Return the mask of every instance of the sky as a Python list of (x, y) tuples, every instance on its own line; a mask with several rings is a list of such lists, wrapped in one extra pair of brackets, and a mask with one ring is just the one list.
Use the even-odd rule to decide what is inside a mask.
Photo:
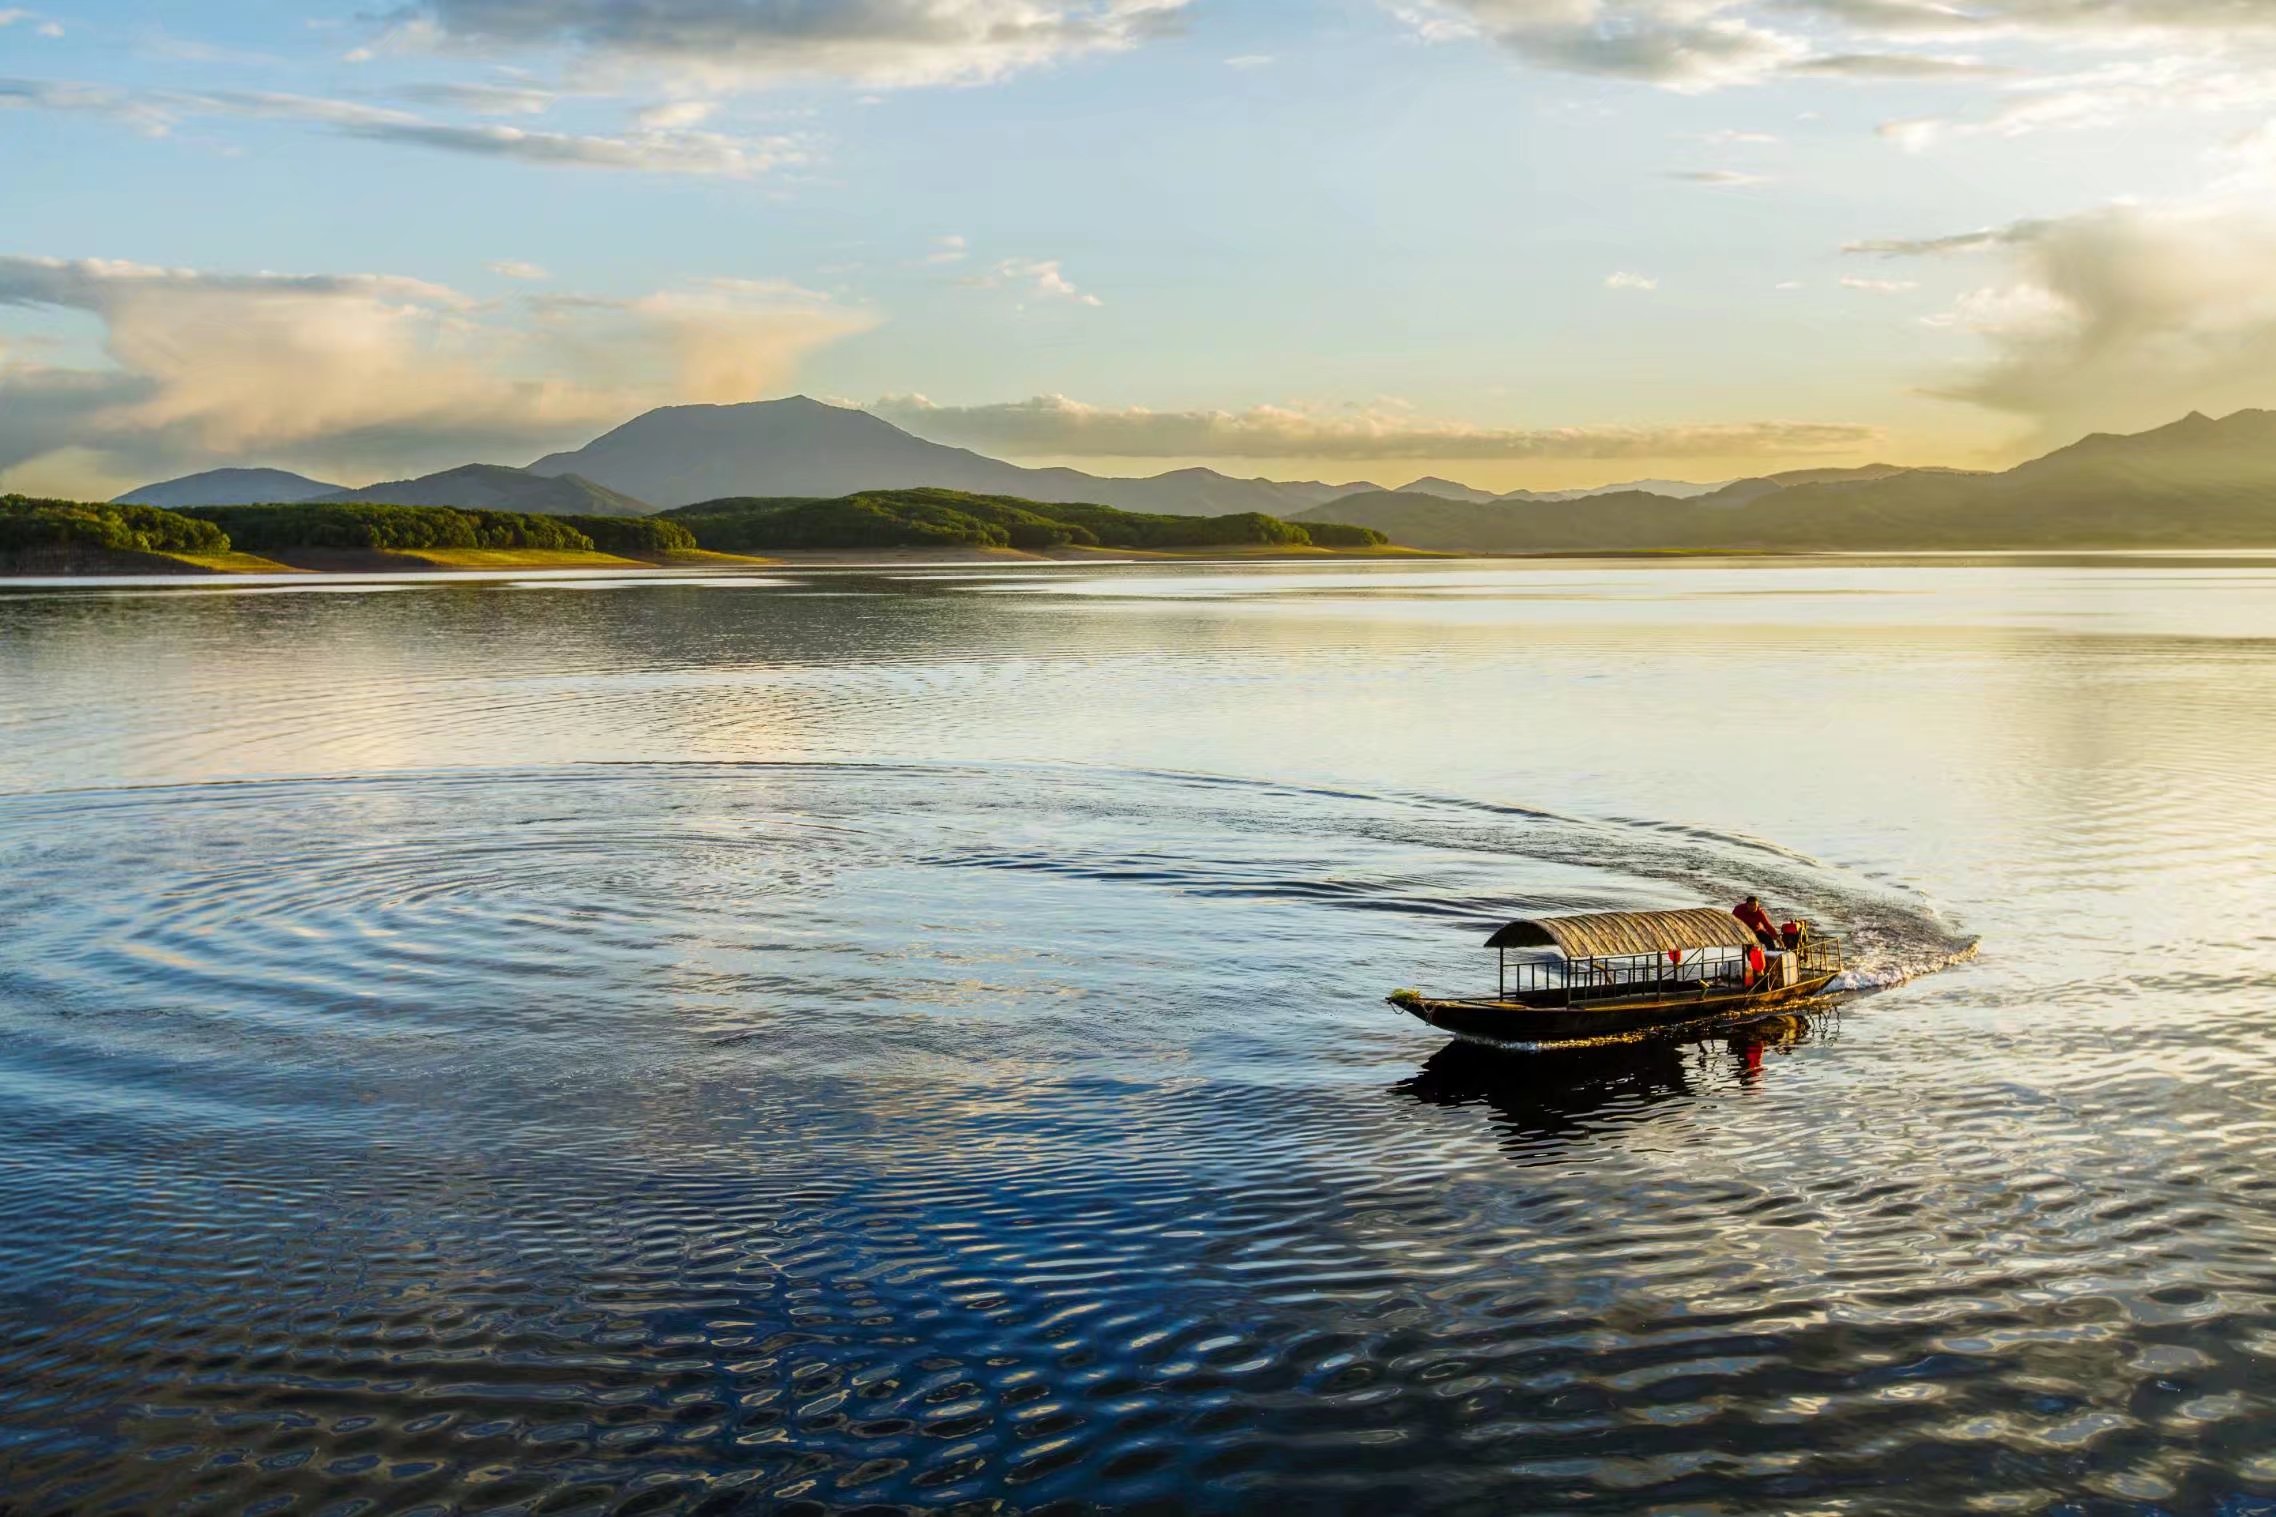
[(663, 404), (807, 395), (868, 408), (922, 435), (1014, 460), (1137, 475), (1200, 463), (1245, 476), (1551, 488), (1651, 477), (1703, 480), (1870, 461), (1998, 467), (2081, 436), (2276, 402), (2276, 0), (362, 0), (0, 1), (0, 489), (95, 498), (203, 467), (267, 464), (353, 485), (475, 461), (525, 463)]

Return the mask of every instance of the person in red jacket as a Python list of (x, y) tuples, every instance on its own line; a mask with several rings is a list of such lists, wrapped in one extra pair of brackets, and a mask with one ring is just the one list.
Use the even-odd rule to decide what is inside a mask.
[(1744, 925), (1754, 932), (1764, 948), (1775, 949), (1783, 946), (1776, 926), (1756, 895), (1749, 895), (1731, 913)]

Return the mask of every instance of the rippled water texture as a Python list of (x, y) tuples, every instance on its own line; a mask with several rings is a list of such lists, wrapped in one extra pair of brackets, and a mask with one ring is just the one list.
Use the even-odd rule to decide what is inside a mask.
[[(2276, 1512), (2276, 809), (2276, 573), (2250, 565), (1880, 567), (1804, 564), (792, 572), (728, 580), (428, 583), (342, 594), (228, 585), (0, 594), (0, 1511), (1021, 1511)], [(1400, 984), (1461, 993), (1491, 983), (1482, 930), (1518, 911), (1717, 902), (1749, 888), (1846, 931), (1875, 993), (1726, 1039), (1512, 1062), (1445, 1042), (1380, 999)]]

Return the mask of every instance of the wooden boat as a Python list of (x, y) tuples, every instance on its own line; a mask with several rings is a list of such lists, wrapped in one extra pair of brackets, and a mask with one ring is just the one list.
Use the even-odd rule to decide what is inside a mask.
[(1390, 1003), (1457, 1037), (1524, 1051), (1708, 1030), (1772, 1014), (1781, 1006), (1823, 993), (1844, 966), (1841, 940), (1803, 928), (1777, 950), (1764, 951), (1751, 930), (1725, 911), (1701, 908), (1677, 911), (1598, 913), (1509, 922), (1485, 941), (1498, 955), (1497, 991), (1492, 998), (1440, 999), (1400, 990)]

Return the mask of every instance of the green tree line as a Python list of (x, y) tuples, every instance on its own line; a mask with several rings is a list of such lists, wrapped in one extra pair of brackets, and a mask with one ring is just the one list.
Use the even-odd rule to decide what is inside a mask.
[(595, 543), (587, 534), (556, 518), (521, 513), (360, 503), (254, 505), (192, 508), (182, 513), (217, 525), (244, 552), (299, 549), (364, 550), (470, 549), (474, 548), (591, 550)]
[(219, 553), (229, 551), (230, 539), (220, 526), (160, 508), (66, 501), (0, 494), (0, 554), (55, 548), (74, 548), (126, 552)]
[(186, 553), (464, 549), (557, 549), (629, 553), (954, 547), (1180, 549), (1261, 546), (1371, 547), (1389, 540), (1374, 529), (1325, 523), (1293, 523), (1260, 513), (1197, 517), (1125, 512), (1098, 505), (1043, 503), (939, 489), (865, 492), (837, 499), (732, 497), (649, 517), (555, 516), (499, 511), (354, 502), (159, 508), (0, 496), (0, 554), (59, 548)]
[(1128, 512), (1093, 504), (1039, 502), (942, 489), (916, 489), (861, 492), (837, 499), (740, 497), (703, 502), (662, 514), (687, 526), (703, 548), (731, 552), (898, 547), (1009, 547), (1033, 551), (1073, 545), (1134, 549), (1191, 549), (1244, 546), (1370, 547), (1387, 544), (1387, 535), (1369, 528), (1326, 523), (1292, 523), (1258, 512), (1202, 517)]

